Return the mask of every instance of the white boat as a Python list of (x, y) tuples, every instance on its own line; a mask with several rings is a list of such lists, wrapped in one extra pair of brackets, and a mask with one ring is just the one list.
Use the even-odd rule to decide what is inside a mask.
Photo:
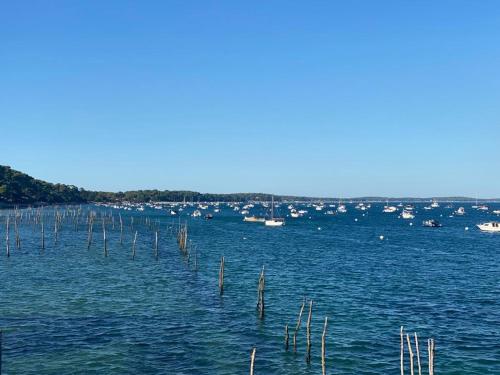
[(415, 216), (409, 211), (403, 210), (401, 216), (404, 219), (413, 219)]
[(337, 212), (340, 213), (346, 213), (347, 211), (346, 206), (342, 204), (339, 204), (337, 208)]
[(329, 210), (325, 212), (325, 215), (334, 215), (335, 214), (333, 210)]
[(485, 222), (487, 223), (482, 223), (477, 225), (477, 226), (481, 231), (488, 232), (496, 232), (500, 233), (500, 223), (498, 222)]
[(491, 212), (494, 214), (499, 215), (500, 215), (500, 210), (495, 210)]
[(199, 210), (195, 210), (192, 214), (191, 216), (194, 217), (199, 217), (201, 216), (201, 212)]
[(487, 211), (488, 211), (489, 207), (488, 209), (488, 206), (484, 205), (481, 205), (477, 207), (478, 210)]
[(455, 211), (455, 215), (461, 216), (465, 214), (465, 210), (464, 207), (460, 207)]
[(242, 210), (239, 212), (243, 215), (245, 215), (249, 214), (249, 211), (247, 210)]
[(383, 212), (386, 213), (393, 213), (397, 211), (397, 207), (393, 206), (390, 206), (386, 205), (385, 207), (384, 205)]
[(423, 209), (426, 210), (432, 210), (432, 207), (430, 206), (424, 206)]
[(433, 208), (437, 208), (440, 207), (438, 202), (435, 200), (433, 200), (430, 206)]
[(298, 218), (303, 215), (301, 215), (301, 214), (294, 209), (290, 212), (290, 216), (293, 218)]
[(243, 221), (248, 222), (265, 222), (265, 218), (261, 218), (253, 216), (247, 217), (249, 216), (245, 216), (243, 219)]
[(265, 223), (266, 226), (276, 227), (281, 226), (283, 226), (285, 222), (283, 218), (275, 218), (274, 215), (274, 196), (272, 196), (271, 211), (271, 215), (270, 219), (266, 219), (264, 223)]
[(170, 215), (175, 216), (173, 215), (177, 215), (177, 212), (173, 210), (170, 210)]

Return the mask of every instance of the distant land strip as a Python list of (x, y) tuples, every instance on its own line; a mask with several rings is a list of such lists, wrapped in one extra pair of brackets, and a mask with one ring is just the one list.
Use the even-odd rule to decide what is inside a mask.
[[(139, 190), (120, 192), (113, 192), (91, 191), (71, 185), (51, 183), (36, 179), (22, 172), (13, 169), (8, 166), (0, 165), (0, 207), (7, 207), (18, 205), (67, 204), (80, 204), (96, 202), (120, 202), (124, 201), (135, 202), (233, 202), (260, 201), (271, 201), (272, 194), (266, 193), (236, 193), (224, 194), (202, 193), (191, 191), (149, 190)], [(345, 202), (353, 201), (376, 202), (427, 202), (433, 200), (444, 202), (474, 202), (477, 198), (463, 197), (430, 197), (426, 198), (404, 197), (389, 197), (373, 196), (346, 198), (315, 197), (280, 195), (273, 195), (276, 201), (301, 201), (308, 202), (312, 201), (333, 202), (341, 200)], [(484, 198), (476, 200), (480, 202), (500, 202), (500, 198)]]

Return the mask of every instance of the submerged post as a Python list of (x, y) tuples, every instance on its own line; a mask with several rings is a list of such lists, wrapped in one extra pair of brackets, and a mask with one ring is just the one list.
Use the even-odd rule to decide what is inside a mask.
[(104, 218), (103, 217), (102, 222), (103, 236), (104, 252), (104, 256), (107, 257), (108, 255), (107, 244), (106, 231)]
[(293, 337), (293, 342), (294, 352), (296, 352), (296, 341), (297, 335), (301, 325), (301, 320), (304, 308), (305, 308), (305, 298), (301, 306), (298, 318), (297, 325), (296, 325)]
[(414, 357), (411, 344), (410, 338), (409, 334), (406, 334), (406, 338), (407, 342), (409, 355), (410, 361), (410, 371), (411, 375), (414, 375), (414, 362), (413, 357)]
[(250, 371), (250, 375), (254, 375), (254, 365), (256, 350), (256, 348), (253, 348), (251, 355)]
[(403, 330), (403, 326), (401, 326), (400, 329), (400, 369), (401, 375), (404, 375), (404, 349)]
[(265, 309), (264, 297), (265, 281), (264, 266), (263, 266), (259, 277), (258, 290), (258, 298), (257, 307), (259, 310), (259, 318), (263, 320), (264, 314), (264, 307)]
[(288, 324), (286, 324), (285, 327), (285, 351), (288, 351), (289, 347), (289, 333)]
[(321, 361), (322, 365), (322, 375), (326, 375), (326, 333), (327, 329), (328, 319), (326, 316), (325, 319), (322, 337), (321, 357), (322, 357)]
[(158, 254), (159, 256), (158, 251), (158, 231), (155, 231), (155, 256), (157, 261), (158, 259)]
[(312, 311), (313, 301), (311, 300), (310, 302), (309, 311), (306, 329), (307, 344), (306, 357), (306, 363), (310, 364), (311, 360), (311, 327)]
[(133, 260), (135, 259), (136, 249), (135, 251), (136, 245), (137, 235), (137, 231), (136, 229), (133, 242), (132, 251), (132, 258)]
[(10, 230), (9, 225), (10, 217), (8, 215), (6, 223), (6, 253), (7, 257), (10, 257), (10, 245), (9, 232)]
[(223, 294), (224, 286), (224, 274), (225, 260), (224, 256), (222, 256), (220, 264), (219, 274), (219, 278), (218, 283), (220, 294), (221, 295)]
[(421, 370), (421, 365), (420, 356), (418, 340), (417, 334), (418, 333), (414, 332), (414, 336), (416, 351), (417, 356), (418, 374), (421, 375), (422, 375)]

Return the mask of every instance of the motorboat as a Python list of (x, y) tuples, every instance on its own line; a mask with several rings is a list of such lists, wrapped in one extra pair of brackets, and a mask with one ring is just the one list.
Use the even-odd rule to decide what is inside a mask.
[(405, 210), (403, 210), (401, 216), (404, 219), (413, 219), (415, 216), (412, 212)]
[(455, 215), (461, 216), (465, 214), (465, 210), (464, 207), (460, 207), (455, 211)]
[(488, 232), (493, 232), (500, 233), (500, 222), (487, 222), (479, 224), (477, 226), (481, 231)]
[(423, 226), (426, 227), (440, 227), (443, 225), (436, 220), (432, 219), (429, 220), (427, 220), (423, 221)]

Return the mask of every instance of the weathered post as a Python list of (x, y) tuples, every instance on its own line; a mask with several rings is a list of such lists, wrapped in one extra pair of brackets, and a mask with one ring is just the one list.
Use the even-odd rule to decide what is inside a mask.
[(324, 327), (322, 337), (322, 346), (321, 350), (322, 364), (322, 375), (326, 375), (326, 333), (327, 329), (328, 319), (329, 318), (325, 317)]
[(224, 276), (225, 260), (224, 256), (222, 256), (220, 264), (219, 275), (218, 285), (219, 287), (220, 295), (222, 295), (224, 290)]
[(310, 302), (309, 311), (306, 329), (307, 344), (306, 357), (306, 363), (310, 364), (311, 360), (311, 327), (312, 311), (313, 301), (311, 300)]
[(301, 320), (304, 308), (305, 308), (305, 299), (304, 299), (301, 306), (298, 318), (297, 325), (296, 325), (293, 337), (293, 342), (294, 352), (296, 352), (296, 341), (297, 335), (301, 325)]

